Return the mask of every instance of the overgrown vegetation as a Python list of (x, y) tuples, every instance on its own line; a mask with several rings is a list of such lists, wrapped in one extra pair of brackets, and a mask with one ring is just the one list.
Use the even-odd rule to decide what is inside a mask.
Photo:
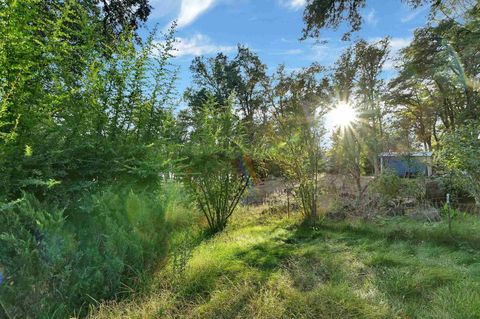
[(26, 195), (14, 203), (6, 204), (1, 207), (1, 234), (0, 263), (3, 267), (4, 281), (0, 287), (3, 310), (11, 317), (64, 318), (73, 310), (80, 315), (85, 313), (89, 304), (103, 299), (118, 298), (127, 294), (141, 278), (140, 274), (156, 269), (156, 265), (165, 257), (167, 250), (166, 243), (171, 225), (165, 218), (165, 214), (172, 214), (172, 209), (180, 209), (181, 200), (174, 188), (179, 186), (172, 185), (163, 188), (154, 193), (137, 192), (115, 189), (107, 189), (81, 198), (81, 204), (73, 213), (62, 208), (40, 202), (31, 195)]
[[(412, 42), (398, 53), (395, 75), (387, 77), (384, 66), (391, 61), (391, 38), (351, 41), (331, 68), (317, 63), (291, 71), (281, 64), (273, 74), (255, 51), (241, 44), (233, 55), (220, 52), (212, 57), (197, 57), (191, 62), (192, 84), (185, 92), (177, 92), (177, 70), (172, 61), (177, 51), (176, 22), (162, 31), (141, 29), (151, 11), (149, 0), (82, 1), (70, 0), (0, 0), (0, 243), (0, 318), (124, 317), (273, 318), (315, 318), (474, 317), (480, 313), (478, 220), (443, 199), (472, 201), (480, 208), (480, 83), (480, 5), (478, 1), (406, 1), (411, 7), (429, 6), (431, 13), (428, 24), (415, 30)], [(304, 37), (318, 38), (323, 27), (339, 28), (345, 21), (351, 26), (344, 39), (362, 27), (362, 10), (368, 0), (308, 1), (304, 13)], [(389, 151), (406, 154), (421, 150), (434, 153), (436, 178), (401, 179), (399, 172), (380, 169), (379, 154)], [(262, 188), (267, 177), (279, 182), (283, 206), (258, 207), (241, 205), (245, 195)]]
[(321, 193), (319, 181), (321, 174), (324, 170), (324, 152), (322, 144), (325, 132), (321, 124), (321, 119), (326, 109), (319, 102), (326, 95), (324, 82), (320, 82), (316, 78), (323, 69), (315, 65), (287, 76), (282, 68), (277, 71), (277, 79), (273, 79), (271, 86), (270, 101), (272, 105), (273, 119), (267, 138), (271, 147), (269, 151), (269, 156), (279, 167), (282, 175), (287, 179), (302, 210), (306, 223), (315, 224), (321, 216), (318, 211), (318, 198)]
[(165, 34), (162, 44), (156, 42), (153, 34), (140, 44), (131, 31), (125, 30), (113, 45), (109, 35), (100, 36), (105, 25), (89, 4), (75, 1), (42, 2), (33, 1), (10, 1), (1, 5), (2, 41), (0, 52), (0, 131), (0, 224), (1, 314), (10, 318), (64, 318), (73, 314), (84, 315), (90, 305), (105, 299), (115, 299), (124, 296), (141, 280), (142, 274), (153, 271), (166, 256), (169, 227), (165, 218), (170, 206), (180, 202), (179, 194), (170, 199), (167, 184), (161, 174), (172, 170), (171, 148), (173, 117), (170, 104), (174, 78), (169, 62), (173, 39), (172, 32)]
[(478, 272), (480, 239), (477, 235), (479, 224), (477, 218), (469, 217), (459, 220), (451, 236), (446, 222), (434, 223), (419, 223), (408, 218), (379, 219), (372, 222), (350, 221), (326, 221), (321, 228), (301, 228), (298, 219), (290, 220), (272, 215), (260, 215), (261, 207), (254, 212), (250, 209), (244, 212), (220, 235), (195, 249), (182, 277), (177, 277), (170, 266), (157, 275), (158, 286), (149, 294), (118, 304), (105, 304), (90, 318), (148, 318), (152, 317), (173, 318), (333, 318), (401, 318), (405, 317), (424, 318), (462, 318), (475, 317), (480, 309), (480, 276)]
[(209, 233), (213, 234), (224, 229), (251, 181), (250, 176), (252, 168), (250, 163), (248, 147), (246, 143), (245, 135), (240, 122), (229, 104), (222, 106), (217, 105), (213, 96), (208, 99), (195, 114), (191, 132), (186, 146), (185, 144), (187, 161), (185, 165), (185, 183), (192, 192), (200, 210), (208, 221)]

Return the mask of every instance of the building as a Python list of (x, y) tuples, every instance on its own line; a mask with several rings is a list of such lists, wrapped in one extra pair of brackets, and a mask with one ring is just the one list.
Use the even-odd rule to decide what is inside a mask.
[(394, 171), (398, 176), (403, 177), (414, 177), (420, 175), (431, 176), (433, 172), (432, 170), (433, 162), (433, 152), (419, 152), (403, 153), (387, 152), (379, 155), (381, 168), (381, 173), (388, 169)]

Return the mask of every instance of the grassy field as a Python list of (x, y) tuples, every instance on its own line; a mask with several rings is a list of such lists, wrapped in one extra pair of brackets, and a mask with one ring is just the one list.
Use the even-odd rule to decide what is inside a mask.
[(454, 221), (453, 233), (449, 234), (446, 223), (419, 223), (406, 218), (382, 219), (367, 222), (357, 221), (332, 222), (327, 220), (319, 227), (302, 228), (295, 217), (289, 219), (270, 215), (262, 215), (258, 208), (238, 213), (236, 219), (223, 233), (195, 247), (184, 271), (169, 265), (157, 275), (151, 288), (143, 294), (122, 303), (104, 304), (92, 314), (92, 318), (385, 318), (480, 318), (480, 223), (477, 216)]

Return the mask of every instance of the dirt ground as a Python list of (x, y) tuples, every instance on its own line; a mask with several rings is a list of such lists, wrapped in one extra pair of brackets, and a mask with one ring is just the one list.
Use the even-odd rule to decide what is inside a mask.
[[(285, 196), (286, 194), (287, 186), (283, 178), (275, 177), (271, 177), (259, 181), (249, 188), (247, 196), (244, 200), (244, 204), (264, 204), (272, 196)], [(356, 190), (356, 186), (348, 179), (340, 175), (325, 175), (320, 179), (321, 187), (326, 190), (327, 194), (338, 192), (355, 194)], [(373, 180), (374, 176), (362, 176), (361, 181), (362, 187), (364, 187)]]

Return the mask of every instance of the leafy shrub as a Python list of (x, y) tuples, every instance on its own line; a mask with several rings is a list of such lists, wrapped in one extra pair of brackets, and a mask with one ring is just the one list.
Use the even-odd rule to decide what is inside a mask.
[(459, 218), (466, 217), (467, 213), (461, 211), (457, 209), (453, 208), (446, 203), (445, 203), (440, 210), (440, 214), (445, 218), (455, 219)]
[(442, 197), (443, 201), (446, 197), (446, 194), (450, 194), (451, 202), (474, 202), (475, 200), (470, 188), (470, 183), (466, 180), (464, 175), (461, 172), (454, 170), (451, 171), (441, 172), (441, 175), (437, 178), (439, 186), (442, 192)]
[(467, 191), (475, 200), (477, 206), (480, 206), (480, 156), (479, 121), (467, 121), (465, 124), (446, 134), (442, 139), (441, 148), (437, 154), (437, 161), (449, 173), (448, 179), (450, 183), (446, 184), (456, 190)]
[(204, 215), (208, 223), (208, 231), (212, 234), (224, 229), (244, 194), (251, 180), (251, 174), (248, 165), (250, 159), (243, 128), (231, 105), (221, 106), (215, 101), (214, 97), (210, 96), (196, 115), (189, 142), (185, 148), (185, 163), (184, 180), (197, 204), (198, 208)]
[(4, 311), (8, 316), (18, 318), (64, 318), (74, 313), (83, 314), (88, 310), (89, 304), (106, 299), (117, 299), (127, 292), (127, 288), (138, 284), (139, 274), (145, 271), (152, 270), (166, 254), (169, 229), (165, 216), (168, 210), (174, 208), (181, 194), (164, 187), (162, 191), (152, 194), (131, 191), (107, 189), (96, 194), (88, 194), (76, 205), (76, 209), (66, 210), (41, 202), (31, 195), (27, 194), (19, 201), (8, 204), (0, 205), (0, 267), (3, 271), (4, 280), (0, 285), (0, 300)]
[(419, 201), (425, 199), (426, 195), (426, 180), (422, 177), (411, 179), (400, 178), (395, 172), (387, 170), (369, 184), (369, 194), (378, 196), (381, 205), (385, 205), (394, 201), (399, 201), (402, 199), (413, 199)]
[(386, 171), (386, 172), (377, 177), (369, 186), (370, 193), (377, 194), (380, 196), (380, 200), (382, 203), (386, 203), (397, 198), (401, 192), (402, 188), (402, 179), (395, 174), (394, 172), (390, 171)]

